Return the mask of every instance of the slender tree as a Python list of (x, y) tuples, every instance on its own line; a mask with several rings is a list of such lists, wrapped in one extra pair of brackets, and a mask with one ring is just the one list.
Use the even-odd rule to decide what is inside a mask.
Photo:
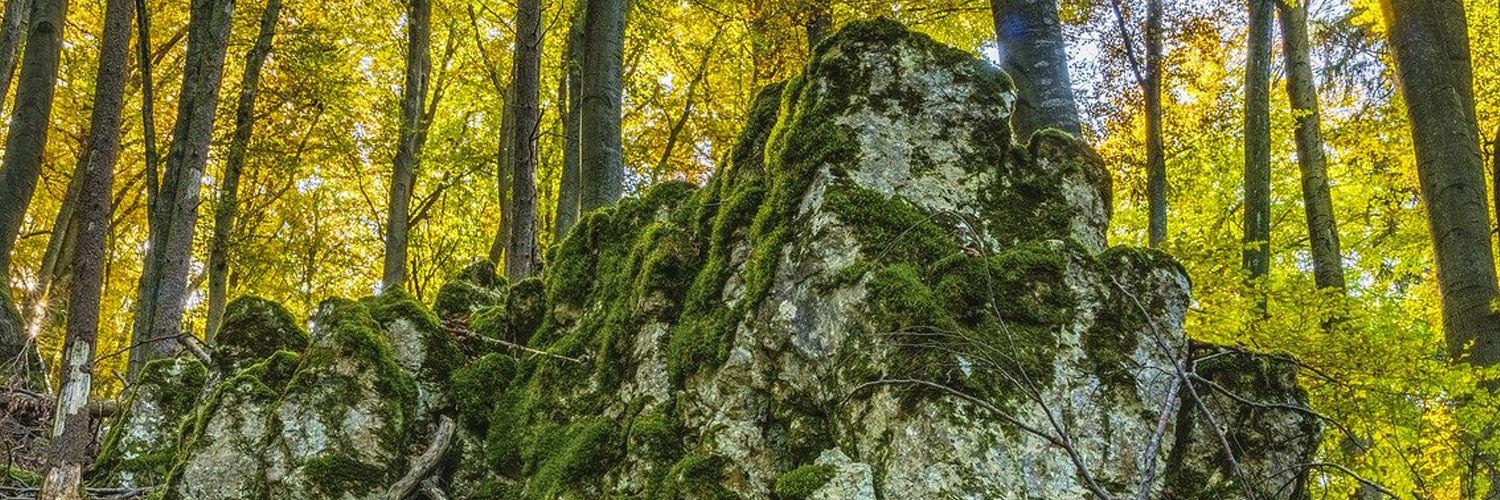
[(499, 270), (503, 272), (504, 256), (510, 245), (511, 227), (514, 219), (513, 214), (512, 179), (514, 171), (513, 164), (514, 156), (512, 152), (513, 146), (515, 113), (510, 109), (510, 103), (514, 101), (513, 87), (507, 85), (504, 89), (504, 109), (501, 120), (500, 138), (498, 145), (496, 178), (500, 211), (500, 217), (497, 231), (490, 250), (489, 260), (496, 265)]
[(182, 336), (182, 322), (189, 279), (191, 252), (203, 173), (206, 166), (221, 83), (234, 0), (194, 0), (190, 17), (184, 76), (178, 103), (177, 118), (156, 201), (151, 214), (149, 247), (139, 284), (129, 369), (132, 378), (146, 362), (174, 354), (176, 344), (192, 342)]
[(27, 334), (34, 337), (39, 334), (49, 316), (54, 285), (58, 283), (67, 269), (76, 234), (76, 220), (74, 216), (79, 202), (79, 193), (86, 178), (82, 175), (75, 175), (70, 179), (68, 189), (54, 219), (47, 246), (37, 273), (37, 282), (25, 300), (26, 328)]
[(540, 121), (540, 62), (542, 39), (540, 0), (519, 0), (517, 7), (517, 35), (513, 59), (512, 88), (514, 92), (514, 103), (508, 108), (515, 116), (511, 139), (512, 159), (511, 235), (505, 261), (506, 276), (514, 280), (525, 278), (534, 274), (539, 266), (540, 258), (537, 236), (538, 229), (535, 176), (537, 164), (537, 143)]
[[(159, 192), (159, 160), (156, 143), (155, 115), (154, 108), (153, 61), (150, 33), (150, 11), (146, 4), (146, 0), (136, 0), (137, 58), (140, 69), (142, 92), (141, 118), (143, 129), (143, 141), (148, 214), (155, 214), (156, 202)], [(149, 229), (154, 220), (149, 216), (147, 222)]]
[(430, 45), (431, 39), (431, 0), (409, 0), (407, 22), (407, 47), (405, 81), (401, 110), (400, 135), (395, 159), (389, 197), (382, 288), (386, 290), (403, 288), (406, 280), (406, 263), (410, 224), (410, 204), (419, 163), (422, 123), (424, 116), (424, 103), (430, 77), (431, 63)]
[(5, 0), (3, 16), (0, 20), (0, 102), (3, 102), (8, 94), (15, 71), (17, 59), (22, 39), (21, 35), (27, 30), (30, 0)]
[(581, 182), (580, 213), (617, 202), (623, 196), (624, 182), (621, 136), (623, 60), (624, 35), (627, 16), (628, 0), (588, 0), (585, 17), (584, 42), (582, 62), (580, 116), (580, 178)]
[(1244, 185), (1244, 220), (1242, 265), (1251, 278), (1261, 277), (1269, 271), (1270, 206), (1270, 129), (1269, 116), (1270, 70), (1272, 53), (1273, 17), (1272, 0), (1249, 0), (1249, 15), (1245, 90)]
[(582, 52), (585, 41), (583, 30), (588, 0), (577, 0), (563, 55), (564, 80), (560, 88), (561, 95), (559, 101), (562, 105), (563, 135), (563, 160), (554, 225), (554, 241), (561, 241), (576, 222), (580, 214), (581, 182), (580, 153), (581, 144), (580, 131), (581, 83), (582, 79), (581, 64)]
[(14, 247), (39, 178), (50, 119), (62, 41), (62, 29), (65, 24), (66, 0), (33, 0), (17, 95), (3, 158), (0, 162), (0, 360), (22, 359), (26, 366), (19, 373), (34, 373), (38, 364), (33, 345), (23, 332), (23, 323), (8, 284)]
[(235, 126), (229, 147), (224, 176), (215, 210), (214, 227), (210, 248), (208, 271), (209, 295), (209, 312), (205, 332), (207, 340), (212, 341), (222, 323), (227, 298), (229, 258), (229, 244), (234, 227), (238, 208), (238, 189), (255, 121), (254, 111), (262, 68), (271, 51), (282, 2), (278, 0), (268, 0), (261, 16), (258, 36), (247, 57), (235, 114)]
[(1045, 128), (1056, 128), (1078, 135), (1082, 133), (1068, 69), (1066, 46), (1063, 38), (1056, 0), (991, 0), (991, 9), (1003, 67), (1016, 84), (1018, 98), (1012, 121), (1017, 137), (1024, 140), (1037, 130)]
[(1277, 3), (1287, 70), (1287, 92), (1296, 120), (1295, 139), (1301, 175), (1301, 183), (1313, 265), (1315, 283), (1319, 288), (1344, 289), (1345, 282), (1339, 237), (1331, 196), (1321, 128), (1320, 107), (1309, 55), (1309, 41), (1305, 0), (1281, 0)]
[(1149, 245), (1153, 248), (1159, 248), (1166, 243), (1168, 202), (1163, 129), (1163, 117), (1164, 113), (1162, 101), (1163, 67), (1163, 23), (1164, 11), (1161, 0), (1149, 0), (1145, 35), (1146, 59), (1146, 68), (1143, 86), (1147, 124), (1147, 156), (1149, 221), (1148, 225)]
[(109, 0), (106, 5), (105, 22), (88, 143), (75, 174), (84, 178), (83, 186), (78, 192), (80, 223), (73, 266), (76, 274), (70, 293), (63, 359), (62, 384), (54, 414), (53, 440), (39, 499), (82, 499), (79, 490), (83, 467), (90, 460), (89, 449), (94, 436), (86, 406), (91, 388), (105, 260), (105, 239), (111, 216), (111, 184), (119, 149), (124, 89), (129, 58), (134, 0)]
[(1500, 338), (1492, 308), (1497, 292), (1494, 252), (1489, 237), (1489, 219), (1485, 181), (1480, 155), (1467, 25), (1461, 0), (1383, 0), (1388, 36), (1408, 114), (1417, 161), (1419, 183), (1433, 239), (1445, 334), (1453, 358), (1486, 366), (1500, 362)]

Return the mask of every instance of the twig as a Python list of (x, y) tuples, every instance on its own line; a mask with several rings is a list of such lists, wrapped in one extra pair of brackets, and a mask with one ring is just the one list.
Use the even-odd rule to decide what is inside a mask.
[(440, 417), (438, 426), (433, 435), (432, 441), (426, 450), (413, 464), (412, 469), (389, 489), (385, 497), (386, 500), (403, 500), (417, 489), (422, 481), (428, 477), (438, 465), (451, 447), (455, 430), (455, 426), (451, 418), (445, 415)]
[(1155, 432), (1153, 434), (1143, 458), (1147, 465), (1142, 482), (1136, 500), (1149, 500), (1152, 485), (1156, 479), (1157, 465), (1157, 455), (1160, 444), (1170, 422), (1170, 417), (1176, 413), (1176, 405), (1179, 398), (1179, 392), (1183, 379), (1173, 377), (1173, 382), (1164, 401)]

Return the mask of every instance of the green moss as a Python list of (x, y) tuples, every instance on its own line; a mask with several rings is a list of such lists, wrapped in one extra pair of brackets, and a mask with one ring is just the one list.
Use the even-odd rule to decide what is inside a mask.
[[(409, 426), (413, 425), (418, 391), (413, 380), (397, 362), (390, 342), (364, 304), (343, 299), (330, 299), (323, 302), (315, 319), (318, 324), (313, 346), (307, 352), (303, 366), (289, 385), (287, 392), (302, 391), (315, 391), (320, 384), (340, 384), (346, 386), (342, 393), (347, 400), (327, 404), (328, 411), (337, 411), (352, 405), (367, 394), (356, 386), (354, 377), (363, 375), (369, 378), (371, 396), (378, 397), (387, 404), (388, 442), (397, 449), (403, 448)], [(342, 421), (342, 416), (329, 415), (330, 421)]]
[(422, 353), (420, 366), (415, 370), (418, 380), (434, 383), (446, 382), (454, 370), (464, 362), (464, 356), (456, 341), (444, 329), (436, 316), (419, 302), (401, 290), (393, 289), (365, 302), (371, 316), (392, 335), (400, 334), (397, 323), (403, 321), (414, 330), (415, 339), (393, 339), (402, 342), (416, 341)]
[(507, 318), (506, 327), (509, 333), (509, 341), (523, 345), (527, 344), (537, 329), (541, 326), (546, 309), (546, 296), (544, 284), (540, 278), (528, 278), (517, 282), (510, 287), (505, 307)]
[(961, 248), (951, 235), (918, 207), (900, 197), (888, 197), (878, 192), (847, 183), (830, 186), (826, 194), (824, 209), (838, 216), (841, 222), (849, 226), (860, 244), (862, 254), (870, 263), (919, 262), (954, 254)]
[(650, 500), (732, 500), (741, 498), (725, 487), (728, 460), (722, 456), (698, 453), (694, 453), (684, 457), (671, 467), (659, 482), (648, 486), (645, 497)]
[(213, 340), (212, 355), (216, 368), (225, 373), (231, 373), (251, 364), (257, 363), (279, 351), (302, 352), (308, 347), (310, 337), (282, 305), (256, 296), (245, 296), (235, 300), (227, 305), (223, 324)]
[(371, 479), (385, 477), (390, 473), (383, 468), (368, 464), (343, 454), (335, 452), (319, 455), (308, 459), (303, 465), (302, 471), (316, 490), (328, 498), (361, 497), (384, 488), (385, 484)]
[(780, 475), (776, 480), (774, 492), (778, 500), (803, 500), (809, 497), (820, 488), (835, 477), (837, 470), (833, 465), (806, 465)]
[(39, 487), (42, 479), (40, 473), (9, 465), (4, 465), (0, 466), (5, 472), (5, 485), (14, 487), (29, 488)]
[[(150, 362), (143, 367), (137, 381), (126, 395), (122, 404), (124, 411), (104, 437), (94, 469), (110, 482), (128, 477), (136, 484), (158, 484), (165, 480), (176, 459), (178, 451), (177, 435), (173, 432), (185, 421), (191, 419), (197, 406), (204, 395), (209, 370), (195, 358), (169, 358)], [(153, 408), (155, 417), (162, 420), (137, 420), (143, 418), (135, 413), (143, 405)], [(142, 439), (141, 430), (159, 433), (158, 440)], [(144, 425), (153, 428), (141, 429)]]
[(623, 449), (613, 424), (601, 418), (591, 418), (552, 428), (540, 433), (529, 462), (534, 464), (527, 490), (527, 498), (548, 499), (557, 498), (564, 492), (581, 490), (599, 483), (603, 476), (622, 456)]
[(629, 434), (629, 445), (633, 455), (661, 459), (678, 455), (682, 447), (683, 431), (667, 415), (663, 408), (658, 408), (637, 418), (632, 424)]
[(467, 318), (481, 308), (503, 304), (508, 300), (503, 289), (492, 289), (466, 280), (454, 280), (445, 284), (440, 288), (433, 305), (434, 313), (439, 317), (446, 320)]
[(509, 385), (517, 371), (517, 362), (512, 355), (504, 353), (491, 353), (481, 357), (454, 372), (449, 387), (450, 393), (461, 421), (470, 431), (480, 436), (487, 432), (490, 416), (494, 412), (497, 400), (509, 389)]

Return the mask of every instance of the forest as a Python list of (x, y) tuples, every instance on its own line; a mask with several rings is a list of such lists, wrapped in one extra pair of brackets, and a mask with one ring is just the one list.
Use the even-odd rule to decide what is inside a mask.
[[(1033, 435), (1019, 455), (1042, 453), (1070, 480), (1011, 491), (992, 483), (958, 498), (1388, 498), (1420, 500), (1500, 498), (1500, 259), (1500, 2), (1489, 0), (406, 0), (5, 0), (0, 19), (0, 277), (0, 468), (0, 498), (889, 498), (901, 473), (857, 452), (854, 418), (831, 408), (876, 384), (903, 381), (920, 409), (949, 393)], [(254, 495), (193, 490), (194, 451), (246, 372), (261, 378), (280, 409), (316, 374), (320, 328), (339, 336), (368, 324), (402, 363), (401, 322), (418, 331), (424, 357), (406, 369), (418, 395), (378, 494), (306, 488), (262, 474)], [(1201, 346), (1258, 356), (1256, 387), (1281, 386), (1270, 365), (1296, 372), (1289, 399), (1246, 403), (1245, 421), (1267, 422), (1270, 409), (1288, 410), (1317, 429), (1307, 456), (1284, 461), (1287, 491), (1250, 486), (1249, 439), (1203, 409), (1224, 448), (1203, 483), (1238, 487), (1184, 494), (1179, 454), (1172, 437), (1205, 392), (1231, 385), (1136, 347), (1102, 354), (1086, 325), (1072, 342), (1064, 325), (1105, 323), (1135, 332), (1186, 336), (1168, 349), (1190, 361)], [(746, 338), (786, 330), (793, 344), (827, 322), (785, 328), (766, 301), (800, 304), (815, 317), (858, 317), (839, 294), (783, 289), (788, 269), (833, 265), (808, 242), (844, 241), (809, 212), (810, 201), (851, 226), (849, 240), (890, 246), (842, 270), (810, 270), (837, 290), (860, 289), (870, 331), (933, 328), (952, 366), (909, 376), (837, 355), (804, 371), (861, 380), (836, 397), (778, 390), (800, 361), (764, 361)], [(1138, 373), (1146, 471), (1088, 472), (1112, 455), (1076, 441), (1054, 415), (1068, 384), (1030, 380), (1031, 347), (973, 340), (1012, 321), (1059, 339), (1046, 354), (1080, 351), (1081, 366), (1134, 357), (1178, 371), (1165, 396)], [(762, 463), (736, 456), (715, 422), (683, 401), (712, 406), (740, 386), (754, 387), (761, 421), (792, 451), (796, 426), (833, 427), (819, 446), (874, 464), (873, 495), (837, 493), (832, 453), (772, 452)], [(794, 178), (890, 182), (851, 166), (899, 149), (916, 177), (989, 161), (991, 143), (1000, 180), (975, 194), (981, 236), (943, 235), (971, 224), (940, 222), (953, 191), (896, 188), (878, 198), (831, 180), (826, 195)], [(118, 473), (120, 431), (158, 387), (162, 366), (208, 366), (183, 414), (156, 425), (172, 444), (150, 481)], [(911, 101), (973, 91), (975, 104), (860, 118), (862, 97), (838, 94), (891, 81), (927, 92)], [(624, 395), (646, 381), (643, 340), (660, 324), (666, 411)], [(947, 285), (964, 271), (953, 254), (985, 259), (992, 278), (1033, 291), (1011, 294)], [(547, 453), (582, 447), (595, 428), (621, 447), (595, 472)], [(473, 441), (487, 459), (481, 487), (459, 492), (464, 459), (430, 458)], [(636, 444), (647, 420), (691, 436), (663, 448)], [(996, 352), (1000, 382), (967, 380), (974, 352)], [(762, 377), (703, 374), (699, 366), (732, 366), (747, 355)], [(874, 333), (855, 350), (903, 354), (912, 346)], [(891, 77), (852, 52), (894, 50)], [(247, 356), (233, 349), (279, 335), (286, 344)], [(566, 385), (547, 381), (572, 364), (589, 367)], [(579, 401), (620, 388), (622, 401), (594, 406)], [(887, 301), (877, 294), (904, 286), (918, 295)], [(1173, 283), (1160, 273), (1185, 276), (1181, 312)], [(1038, 181), (1048, 164), (1079, 169)], [(439, 377), (425, 363), (453, 350)], [(1028, 395), (1002, 405), (1001, 385)], [(947, 306), (942, 314), (922, 315), (927, 299)], [(519, 451), (494, 451), (506, 439), (524, 443)], [(1057, 356), (1058, 381), (1075, 367)], [(1301, 439), (1268, 433), (1260, 444)], [(877, 69), (857, 85), (839, 79)]]

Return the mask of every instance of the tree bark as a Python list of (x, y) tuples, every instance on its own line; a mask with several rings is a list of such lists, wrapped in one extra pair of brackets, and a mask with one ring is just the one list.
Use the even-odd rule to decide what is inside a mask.
[(1270, 147), (1269, 96), (1273, 30), (1273, 11), (1272, 0), (1249, 0), (1249, 14), (1245, 92), (1245, 129), (1244, 148), (1245, 160), (1243, 182), (1245, 210), (1244, 217), (1242, 266), (1252, 279), (1264, 276), (1269, 267), (1270, 205)]
[(581, 174), (580, 214), (617, 202), (623, 195), (624, 181), (621, 136), (622, 91), (624, 35), (627, 19), (628, 0), (588, 0), (585, 20), (580, 112)]
[(402, 289), (406, 280), (406, 265), (410, 219), (409, 207), (414, 187), (416, 171), (419, 167), (422, 123), (424, 118), (423, 106), (428, 88), (431, 66), (430, 44), (431, 40), (431, 0), (409, 0), (407, 24), (408, 31), (405, 80), (402, 104), (402, 118), (398, 148), (395, 158), (389, 198), (382, 286), (383, 290)]
[(533, 276), (541, 263), (537, 241), (538, 219), (537, 215), (535, 173), (537, 165), (537, 140), (540, 122), (540, 60), (542, 40), (540, 0), (519, 0), (517, 12), (517, 37), (514, 48), (512, 82), (516, 102), (508, 108), (515, 115), (512, 139), (512, 219), (510, 239), (505, 261), (505, 275), (513, 281)]
[(38, 368), (34, 342), (24, 335), (23, 322), (8, 284), (14, 246), (39, 179), (50, 119), (59, 63), (63, 28), (65, 24), (66, 0), (33, 0), (25, 52), (3, 160), (0, 164), (0, 359), (23, 359), (28, 368)]
[(562, 104), (563, 136), (564, 144), (563, 161), (554, 226), (554, 242), (561, 242), (578, 219), (580, 214), (581, 182), (580, 154), (581, 142), (580, 134), (581, 82), (581, 57), (585, 40), (583, 31), (587, 0), (577, 0), (564, 54), (564, 83), (561, 88), (564, 93), (558, 101)]
[(1487, 367), (1500, 361), (1500, 337), (1490, 305), (1497, 295), (1494, 253), (1489, 237), (1489, 219), (1484, 175), (1480, 157), (1467, 24), (1460, 0), (1383, 0), (1389, 39), (1412, 130), (1417, 161), (1419, 182), (1433, 239), (1446, 338), (1452, 358)]
[(496, 178), (500, 210), (500, 217), (496, 234), (490, 250), (490, 259), (503, 273), (505, 253), (509, 249), (511, 234), (511, 226), (514, 220), (512, 190), (513, 162), (514, 156), (512, 152), (513, 148), (515, 112), (510, 108), (515, 99), (514, 87), (507, 85), (504, 89), (504, 109), (502, 114), (500, 140), (497, 150), (497, 169)]
[(1162, 45), (1164, 12), (1161, 0), (1149, 0), (1145, 37), (1146, 67), (1142, 85), (1146, 111), (1147, 130), (1148, 222), (1148, 243), (1151, 248), (1160, 248), (1166, 243), (1168, 202), (1163, 131), (1163, 117), (1164, 113), (1161, 95), (1163, 55)]
[(152, 217), (150, 243), (140, 281), (128, 375), (132, 379), (147, 362), (174, 354), (182, 335), (182, 321), (188, 288), (193, 238), (197, 217), (202, 177), (207, 161), (235, 0), (194, 0), (190, 20), (186, 61), (177, 119)]
[(235, 114), (235, 126), (229, 147), (223, 182), (217, 203), (208, 265), (209, 301), (209, 312), (205, 330), (206, 340), (211, 344), (223, 319), (227, 297), (230, 238), (234, 228), (238, 204), (238, 187), (246, 159), (248, 145), (252, 136), (255, 118), (254, 112), (262, 67), (270, 53), (282, 4), (281, 0), (268, 0), (261, 17), (258, 36), (247, 57)]
[(1001, 52), (1002, 66), (1015, 82), (1018, 98), (1011, 118), (1017, 139), (1027, 140), (1035, 131), (1046, 128), (1056, 128), (1078, 136), (1082, 133), (1068, 69), (1068, 58), (1061, 28), (1056, 0), (990, 0), (997, 39)]
[[(154, 108), (153, 61), (150, 33), (150, 13), (145, 0), (136, 0), (137, 52), (137, 58), (141, 77), (142, 105), (141, 112), (143, 141), (148, 214), (154, 214), (159, 191), (159, 160), (156, 143), (155, 113)], [(149, 215), (147, 221), (149, 230), (154, 221)]]
[(133, 0), (109, 0), (106, 5), (105, 24), (96, 83), (89, 142), (76, 173), (85, 179), (78, 194), (80, 223), (73, 265), (76, 275), (70, 292), (64, 351), (65, 367), (56, 407), (48, 467), (39, 497), (44, 500), (80, 498), (80, 484), (83, 468), (90, 460), (89, 449), (94, 437), (87, 408), (97, 336), (105, 259), (105, 239), (111, 215), (111, 184), (119, 149), (125, 80), (129, 59)]
[(5, 0), (3, 20), (0, 20), (0, 103), (3, 103), (9, 92), (16, 67), (16, 57), (19, 52), (22, 33), (27, 31), (30, 0)]
[(1318, 95), (1310, 60), (1305, 0), (1283, 0), (1278, 2), (1287, 70), (1287, 93), (1296, 118), (1295, 138), (1301, 175), (1301, 183), (1313, 263), (1315, 284), (1320, 288), (1344, 290), (1345, 280), (1337, 224), (1334, 214), (1324, 151)]

